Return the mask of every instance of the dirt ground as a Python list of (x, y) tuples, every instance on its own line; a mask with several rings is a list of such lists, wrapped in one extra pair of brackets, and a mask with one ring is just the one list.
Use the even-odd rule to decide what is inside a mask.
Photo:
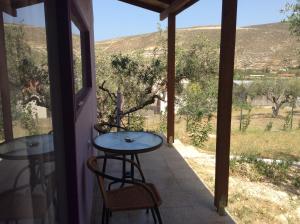
[[(296, 224), (300, 223), (300, 196), (299, 192), (292, 193), (284, 190), (285, 189), (269, 183), (253, 182), (244, 177), (230, 176), (229, 193), (229, 201), (227, 210), (238, 223), (246, 223), (281, 224)], [(199, 177), (213, 193), (214, 187), (215, 159), (214, 155), (208, 152), (198, 150), (192, 146), (185, 145), (178, 140), (176, 140), (174, 146), (184, 158)]]

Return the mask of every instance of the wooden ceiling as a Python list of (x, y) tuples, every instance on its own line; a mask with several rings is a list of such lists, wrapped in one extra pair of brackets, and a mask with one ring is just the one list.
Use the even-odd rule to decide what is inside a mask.
[[(160, 19), (163, 20), (168, 17), (169, 14), (173, 14), (177, 15), (178, 14), (195, 3), (199, 1), (197, 0), (118, 0), (122, 2), (123, 2), (150, 10), (155, 12), (160, 13)], [(8, 13), (12, 15), (16, 15), (16, 9), (19, 8), (43, 2), (43, 0), (1, 0), (0, 3), (0, 10)]]
[(163, 20), (168, 17), (169, 14), (173, 14), (177, 15), (178, 14), (195, 3), (199, 1), (197, 0), (119, 0), (119, 1), (134, 5), (140, 7), (156, 12), (160, 13), (160, 19)]
[(37, 4), (45, 1), (43, 0), (0, 0), (0, 11), (3, 11), (13, 16), (16, 16), (16, 9), (32, 5)]

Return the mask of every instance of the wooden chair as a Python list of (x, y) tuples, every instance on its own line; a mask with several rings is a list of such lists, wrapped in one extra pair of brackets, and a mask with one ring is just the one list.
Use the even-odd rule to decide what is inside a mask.
[[(100, 156), (96, 157), (92, 157), (88, 159), (87, 164), (88, 167), (96, 176), (100, 191), (103, 198), (102, 223), (108, 224), (110, 215), (112, 212), (133, 210), (144, 209), (150, 209), (154, 220), (154, 224), (158, 220), (158, 224), (162, 224), (162, 220), (160, 215), (159, 208), (162, 202), (159, 194), (154, 185), (150, 183), (144, 183), (145, 179), (139, 167), (136, 163), (131, 160), (125, 159), (126, 162), (132, 164), (140, 173), (142, 179), (140, 181), (134, 180), (123, 179), (111, 176), (103, 172), (98, 169), (99, 161), (104, 160), (105, 156)], [(124, 187), (117, 189), (105, 191), (104, 181), (105, 179), (122, 182), (126, 184)], [(115, 157), (108, 155), (107, 154), (106, 159), (124, 161), (123, 158)]]

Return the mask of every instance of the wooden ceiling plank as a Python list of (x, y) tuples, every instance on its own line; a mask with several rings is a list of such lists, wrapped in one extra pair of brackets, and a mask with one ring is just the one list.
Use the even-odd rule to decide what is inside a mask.
[(12, 16), (16, 16), (17, 14), (16, 10), (12, 7), (11, 2), (10, 0), (1, 0), (0, 3), (0, 11), (4, 12)]
[(16, 9), (24, 7), (33, 5), (38, 4), (44, 2), (44, 0), (11, 0), (12, 3), (11, 4), (14, 9)]
[(146, 9), (160, 13), (165, 10), (168, 6), (168, 5), (162, 2), (156, 1), (155, 1), (152, 3), (149, 2), (151, 1), (139, 0), (118, 0), (122, 2), (123, 2), (140, 7)]
[(169, 7), (162, 12), (160, 14), (160, 20), (163, 20), (167, 18), (169, 14), (177, 14), (193, 4), (199, 1), (197, 0), (175, 0)]
[(176, 15), (181, 13), (183, 11), (188, 8), (200, 0), (192, 0), (179, 10), (175, 12)]

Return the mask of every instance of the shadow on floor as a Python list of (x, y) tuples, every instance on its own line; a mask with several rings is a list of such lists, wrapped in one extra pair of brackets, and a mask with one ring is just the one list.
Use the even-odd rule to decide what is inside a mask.
[[(214, 224), (223, 223), (235, 223), (232, 218), (228, 215), (222, 217), (218, 215), (213, 204), (213, 196), (177, 151), (171, 146), (165, 144), (155, 151), (139, 155), (143, 171), (147, 181), (155, 184), (162, 198), (163, 203), (160, 209), (164, 224), (189, 224), (210, 223)], [(144, 209), (139, 211), (123, 212), (113, 213), (109, 223), (113, 224), (149, 224), (154, 222), (150, 213), (147, 215)], [(97, 186), (95, 190), (91, 221), (92, 224), (101, 224), (101, 213), (102, 203)], [(109, 164), (108, 172), (115, 173), (121, 173), (121, 164)]]

